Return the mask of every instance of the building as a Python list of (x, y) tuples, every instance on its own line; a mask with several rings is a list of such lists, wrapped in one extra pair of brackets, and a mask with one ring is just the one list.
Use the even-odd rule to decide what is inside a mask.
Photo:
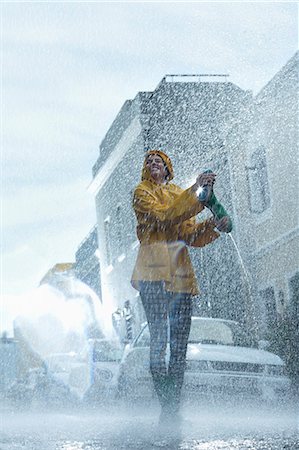
[(82, 241), (77, 250), (75, 254), (75, 276), (79, 279), (92, 289), (96, 293), (100, 300), (102, 296), (101, 293), (100, 266), (98, 255), (98, 237), (96, 225), (90, 232), (86, 238)]
[[(99, 156), (93, 168), (93, 179), (89, 188), (95, 197), (97, 219), (98, 241), (103, 302), (110, 302), (112, 310), (122, 305), (126, 299), (133, 299), (139, 294), (129, 285), (138, 246), (135, 229), (136, 225), (131, 204), (133, 190), (140, 180), (141, 170), (145, 152), (150, 148), (161, 148), (172, 158), (175, 172), (175, 181), (183, 187), (191, 185), (197, 174), (206, 167), (212, 168), (218, 174), (216, 194), (233, 216), (232, 193), (232, 184), (226, 139), (227, 130), (239, 123), (242, 112), (247, 110), (252, 103), (252, 94), (227, 81), (227, 76), (184, 76), (166, 75), (153, 92), (139, 92), (133, 100), (126, 101), (109, 129), (100, 146)], [(210, 306), (211, 315), (251, 322), (251, 299), (248, 300), (248, 288), (234, 244), (229, 236), (224, 236), (206, 248), (193, 250), (191, 255), (201, 287), (200, 301)]]
[(299, 231), (298, 220), (299, 216), (298, 115), (298, 51), (257, 95), (241, 121), (227, 131), (227, 143), (232, 176), (234, 213), (236, 222), (238, 245), (248, 270), (255, 293), (257, 313), (260, 319), (260, 333), (264, 333), (275, 323), (277, 316), (283, 314), (286, 309), (299, 321)]
[(133, 100), (126, 101), (102, 141), (98, 158), (93, 168), (93, 178), (89, 189), (95, 196), (101, 280), (103, 302), (111, 304), (111, 310), (123, 305), (126, 299), (134, 299), (139, 294), (129, 285), (138, 246), (135, 231), (136, 224), (131, 205), (133, 191), (140, 179), (140, 172), (145, 152), (152, 148), (161, 148), (172, 158), (175, 172), (175, 182), (186, 188), (203, 168), (210, 167), (217, 173), (216, 194), (233, 217), (234, 231), (201, 250), (190, 251), (201, 288), (200, 304), (208, 305), (210, 315), (244, 321), (262, 336), (276, 319), (287, 310), (298, 319), (299, 309), (299, 296), (298, 177), (298, 52), (291, 59), (255, 97), (231, 83), (223, 76), (214, 77), (175, 75), (165, 76), (153, 92), (139, 92)]

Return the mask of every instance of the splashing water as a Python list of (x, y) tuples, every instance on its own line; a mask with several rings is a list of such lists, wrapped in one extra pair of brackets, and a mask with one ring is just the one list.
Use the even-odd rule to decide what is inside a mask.
[(227, 233), (227, 236), (229, 236), (236, 250), (241, 266), (243, 270), (244, 275), (248, 285), (248, 287), (250, 291), (252, 290), (251, 285), (250, 277), (248, 272), (243, 261), (240, 251), (234, 238), (231, 233)]
[(242, 269), (247, 286), (248, 290), (248, 295), (250, 302), (250, 306), (253, 322), (254, 332), (257, 337), (257, 320), (255, 315), (254, 304), (254, 298), (252, 290), (252, 284), (249, 273), (245, 265), (239, 249), (237, 244), (234, 238), (231, 233), (227, 233), (226, 236), (229, 236), (233, 244), (237, 254), (240, 265)]
[(30, 378), (26, 383), (26, 390), (32, 382), (32, 378), (30, 374), (35, 373), (44, 377), (44, 381), (48, 383), (52, 376), (72, 391), (77, 397), (82, 397), (90, 386), (92, 382), (93, 364), (92, 360), (93, 344), (95, 340), (110, 340), (114, 337), (112, 332), (111, 315), (105, 309), (94, 291), (81, 281), (72, 276), (61, 274), (55, 274), (48, 284), (44, 284), (25, 295), (4, 299), (4, 310), (1, 320), (1, 328), (2, 334), (8, 332), (21, 355), (13, 371), (16, 382)]

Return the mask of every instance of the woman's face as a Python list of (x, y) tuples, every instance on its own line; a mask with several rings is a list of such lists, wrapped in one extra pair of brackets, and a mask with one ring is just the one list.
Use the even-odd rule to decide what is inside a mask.
[(164, 163), (162, 159), (159, 155), (155, 154), (151, 154), (147, 157), (146, 161), (146, 165), (149, 170), (151, 175), (154, 180), (161, 183), (165, 181), (167, 173)]

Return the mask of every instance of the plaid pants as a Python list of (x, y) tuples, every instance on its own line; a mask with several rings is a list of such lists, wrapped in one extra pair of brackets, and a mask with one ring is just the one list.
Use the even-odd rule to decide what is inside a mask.
[[(156, 377), (172, 377), (175, 383), (176, 389), (179, 395), (183, 382), (186, 360), (187, 347), (191, 324), (192, 306), (191, 295), (183, 293), (175, 293), (167, 292), (164, 287), (164, 282), (141, 282), (140, 295), (147, 319), (149, 327), (150, 337), (150, 369), (153, 377), (154, 385)], [(170, 338), (170, 356), (168, 369), (165, 360), (168, 332), (168, 322), (169, 320)]]

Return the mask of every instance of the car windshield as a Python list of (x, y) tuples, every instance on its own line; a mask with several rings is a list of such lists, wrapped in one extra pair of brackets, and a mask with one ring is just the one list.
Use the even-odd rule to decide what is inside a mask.
[(93, 351), (93, 361), (96, 362), (107, 362), (120, 361), (123, 351), (121, 347), (116, 343), (108, 341), (102, 340), (103, 341), (99, 340), (94, 342)]
[(239, 324), (232, 322), (227, 322), (218, 320), (209, 319), (205, 320), (193, 320), (190, 332), (189, 339), (190, 343), (215, 344), (251, 347), (255, 345), (252, 338), (248, 333), (246, 333)]
[(68, 372), (72, 364), (77, 362), (76, 355), (72, 355), (68, 353), (64, 354), (51, 355), (45, 359), (46, 365), (47, 363), (48, 369), (52, 372), (58, 372), (56, 373), (64, 372)]
[[(206, 318), (208, 319), (193, 319), (188, 342), (191, 343), (213, 344), (220, 345), (241, 346), (248, 347), (254, 347), (255, 345), (254, 341), (251, 335), (241, 328), (243, 327), (237, 323)], [(149, 334), (148, 326), (146, 326), (135, 342), (135, 346), (149, 346), (150, 339)]]

